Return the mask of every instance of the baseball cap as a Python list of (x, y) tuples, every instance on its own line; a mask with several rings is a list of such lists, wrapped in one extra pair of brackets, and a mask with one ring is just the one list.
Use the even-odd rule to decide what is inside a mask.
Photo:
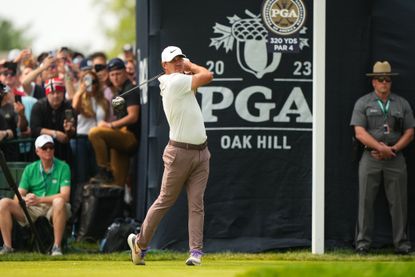
[(35, 141), (35, 148), (40, 148), (47, 144), (47, 143), (51, 143), (54, 144), (53, 138), (51, 136), (47, 135), (39, 135)]
[(53, 79), (48, 79), (45, 84), (45, 91), (46, 95), (47, 95), (52, 92), (58, 91), (61, 92), (65, 92), (65, 86), (63, 80), (59, 78), (51, 78)]
[(123, 47), (123, 51), (126, 52), (133, 51), (133, 46), (130, 44), (125, 44)]
[(118, 70), (125, 69), (125, 66), (124, 61), (119, 58), (112, 58), (108, 63), (108, 70), (110, 71), (114, 70)]
[(176, 56), (181, 56), (185, 58), (187, 57), (183, 54), (181, 49), (175, 46), (167, 46), (163, 51), (161, 55), (161, 61), (164, 62), (169, 62), (173, 60)]
[(92, 65), (93, 67), (92, 61), (89, 59), (83, 59), (80, 63), (79, 68), (81, 71), (92, 70)]
[(4, 63), (3, 68), (4, 68), (8, 71), (12, 73), (14, 75), (16, 75), (17, 71), (17, 63), (12, 62), (8, 61)]

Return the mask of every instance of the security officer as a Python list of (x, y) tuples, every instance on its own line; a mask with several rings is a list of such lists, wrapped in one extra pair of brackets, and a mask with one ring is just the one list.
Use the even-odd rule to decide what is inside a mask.
[(374, 91), (361, 97), (355, 104), (350, 125), (354, 127), (356, 138), (366, 147), (359, 164), (359, 195), (358, 216), (356, 232), (356, 251), (360, 254), (368, 253), (372, 241), (371, 237), (374, 223), (374, 205), (377, 193), (381, 183), (382, 175), (392, 221), (393, 242), (396, 254), (409, 254), (411, 247), (407, 232), (407, 176), (406, 161), (401, 151), (413, 140), (415, 121), (412, 110), (408, 102), (403, 98), (391, 92), (391, 77), (399, 74), (392, 73), (390, 64), (386, 61), (374, 63), (373, 72), (365, 75), (372, 77), (372, 83)]

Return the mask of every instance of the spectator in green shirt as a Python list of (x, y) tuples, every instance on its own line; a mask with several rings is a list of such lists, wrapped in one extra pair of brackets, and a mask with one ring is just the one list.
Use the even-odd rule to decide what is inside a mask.
[[(67, 163), (54, 157), (54, 142), (52, 137), (48, 135), (40, 135), (35, 142), (36, 153), (40, 159), (26, 166), (22, 175), (19, 187), (19, 191), (26, 203), (27, 208), (32, 220), (35, 221), (38, 217), (43, 216), (47, 217), (51, 222), (53, 226), (54, 236), (54, 245), (51, 252), (52, 256), (62, 255), (61, 243), (67, 219), (70, 217), (70, 203), (69, 205), (71, 178), (70, 169)], [(18, 202), (17, 197), (13, 199), (6, 198), (0, 199), (0, 227), (1, 233), (4, 243), (3, 247), (0, 251), (0, 255), (13, 252), (11, 236), (12, 232), (13, 218), (17, 220), (20, 225), (24, 226), (28, 224), (27, 220), (21, 207)]]

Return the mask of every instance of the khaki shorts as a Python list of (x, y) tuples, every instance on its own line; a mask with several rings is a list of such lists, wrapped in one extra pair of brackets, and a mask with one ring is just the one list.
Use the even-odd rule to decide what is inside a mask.
[[(35, 206), (28, 206), (27, 209), (30, 216), (33, 222), (35, 222), (39, 217), (44, 216), (51, 222), (51, 218), (53, 213), (53, 209), (51, 205), (43, 203), (40, 204)], [(71, 206), (69, 203), (65, 203), (67, 219), (71, 216)], [(29, 224), (26, 218), (26, 216), (24, 222), (20, 221), (16, 221), (22, 226), (26, 226)]]

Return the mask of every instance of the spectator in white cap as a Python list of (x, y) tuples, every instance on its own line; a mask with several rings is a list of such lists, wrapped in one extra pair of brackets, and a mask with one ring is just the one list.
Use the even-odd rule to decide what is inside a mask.
[[(44, 216), (50, 221), (53, 227), (54, 237), (54, 244), (51, 251), (52, 256), (62, 255), (62, 248), (61, 244), (67, 220), (71, 216), (70, 203), (69, 205), (71, 178), (70, 169), (68, 164), (54, 157), (54, 141), (52, 137), (48, 135), (40, 135), (35, 142), (35, 151), (40, 159), (26, 166), (22, 175), (19, 185), (19, 191), (25, 201), (31, 219), (35, 221), (40, 217)], [(13, 217), (22, 226), (29, 225), (22, 208), (18, 202), (17, 196), (14, 199), (4, 198), (0, 200), (0, 229), (4, 244), (0, 251), (0, 255), (8, 254), (14, 251), (11, 238), (12, 237)]]
[(134, 48), (132, 44), (125, 44), (123, 47), (123, 60), (126, 61), (132, 59), (134, 60), (135, 58), (134, 52)]

